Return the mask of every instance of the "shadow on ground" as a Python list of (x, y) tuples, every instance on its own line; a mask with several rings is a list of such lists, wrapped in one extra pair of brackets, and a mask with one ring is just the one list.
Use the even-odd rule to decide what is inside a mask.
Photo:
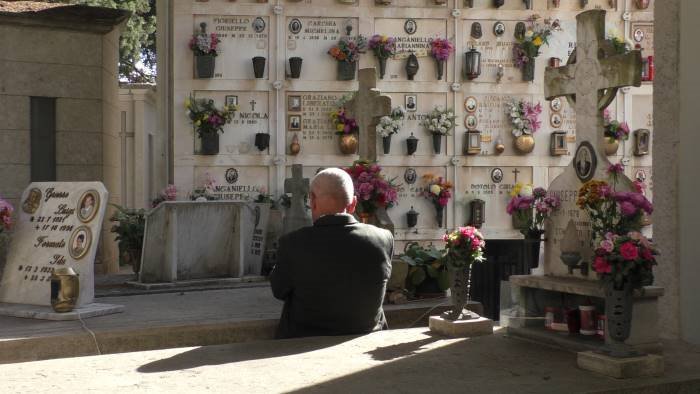
[(306, 353), (338, 345), (342, 343), (356, 338), (356, 336), (344, 336), (340, 337), (317, 337), (312, 341), (300, 341), (292, 339), (285, 340), (263, 341), (255, 343), (248, 343), (244, 351), (236, 351), (241, 349), (234, 345), (205, 346), (190, 350), (165, 359), (158, 360), (141, 366), (136, 371), (144, 373), (154, 373), (190, 369), (202, 366), (230, 364), (253, 360), (257, 360), (281, 357)]

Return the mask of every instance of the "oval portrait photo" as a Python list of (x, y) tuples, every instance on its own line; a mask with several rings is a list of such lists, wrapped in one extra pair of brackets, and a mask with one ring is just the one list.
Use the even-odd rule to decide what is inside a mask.
[(86, 223), (90, 222), (95, 216), (99, 208), (100, 201), (98, 192), (95, 190), (88, 190), (82, 194), (78, 202), (77, 211), (77, 215), (80, 221)]
[(73, 232), (70, 238), (68, 246), (70, 256), (77, 260), (82, 258), (86, 255), (90, 248), (92, 239), (91, 233), (90, 229), (86, 226), (80, 226)]
[(584, 141), (579, 146), (576, 151), (573, 163), (576, 174), (581, 182), (586, 182), (593, 178), (597, 165), (597, 159), (592, 146), (588, 141)]

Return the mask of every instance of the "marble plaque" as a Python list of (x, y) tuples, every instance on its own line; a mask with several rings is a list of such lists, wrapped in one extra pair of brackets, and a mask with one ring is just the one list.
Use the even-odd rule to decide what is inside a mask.
[[(401, 92), (396, 92), (392, 93), (382, 93), (391, 97), (393, 106), (401, 106), (407, 109), (405, 118), (402, 126), (398, 133), (392, 135), (391, 144), (391, 155), (396, 156), (407, 155), (406, 139), (410, 137), (411, 133), (419, 140), (416, 152), (413, 156), (440, 156), (435, 154), (433, 148), (432, 135), (420, 122), (425, 119), (427, 114), (433, 110), (437, 104), (445, 108), (447, 104), (447, 95), (442, 93)], [(446, 155), (447, 151), (446, 147), (452, 136), (442, 137), (442, 146), (440, 155)], [(380, 160), (383, 153), (380, 137), (377, 140), (378, 146), (377, 150)], [(457, 130), (464, 130), (460, 126), (460, 118), (456, 119), (457, 127), (450, 132), (453, 133)], [(414, 105), (410, 104), (413, 101)]]
[(286, 18), (286, 22), (283, 27), (286, 40), (286, 57), (301, 57), (303, 61), (301, 76), (303, 80), (322, 81), (331, 81), (337, 79), (337, 61), (327, 54), (328, 50), (337, 43), (342, 36), (346, 35), (349, 26), (352, 36), (356, 36), (358, 32), (358, 18), (310, 17), (295, 16)]
[[(630, 126), (632, 131), (641, 128), (653, 131), (654, 122), (653, 121), (653, 96), (648, 94), (631, 94), (632, 108)], [(630, 136), (628, 143), (633, 142), (633, 136)]]
[[(408, 167), (383, 167), (383, 172), (387, 179), (396, 178), (395, 183), (400, 185), (398, 193), (398, 204), (387, 211), (396, 229), (407, 229), (407, 224), (406, 213), (413, 207), (419, 214), (416, 229), (438, 229), (436, 214), (436, 209), (432, 202), (420, 194), (425, 188), (426, 184), (423, 179), (423, 175), (430, 174), (438, 176), (446, 177), (447, 173), (445, 167), (409, 167), (415, 169), (416, 178), (415, 182), (411, 184), (406, 181), (405, 176)], [(443, 228), (447, 222), (447, 207), (443, 221)]]
[[(445, 38), (447, 33), (447, 21), (443, 19), (429, 19), (415, 18), (415, 33), (409, 35), (405, 30), (404, 26), (407, 20), (403, 18), (375, 18), (374, 23), (374, 34), (390, 35), (396, 38), (397, 55), (393, 58), (388, 59), (385, 80), (407, 81), (407, 76), (405, 68), (407, 56), (413, 51), (419, 59), (419, 69), (413, 81), (436, 81), (437, 71), (435, 60), (429, 56), (430, 46), (430, 40), (436, 38)], [(445, 67), (447, 78), (451, 78), (452, 72), (448, 63)], [(374, 64), (379, 67), (378, 62), (370, 51), (366, 56), (372, 56)]]
[(237, 166), (232, 165), (230, 166), (222, 166), (210, 167), (198, 166), (194, 168), (195, 184), (195, 188), (207, 188), (207, 194), (219, 200), (230, 201), (251, 201), (257, 198), (260, 193), (268, 193), (269, 187), (269, 167)]
[(79, 274), (80, 292), (77, 303), (78, 307), (92, 303), (94, 296), (94, 261), (101, 233), (105, 210), (108, 200), (108, 194), (103, 184), (99, 182), (36, 182), (30, 184), (22, 195), (21, 205), (17, 207), (17, 223), (0, 285), (0, 302), (50, 306), (50, 276), (55, 269), (71, 267)]
[(207, 33), (217, 33), (221, 41), (219, 45), (214, 78), (219, 79), (250, 80), (255, 79), (252, 62), (252, 58), (256, 56), (264, 56), (267, 60), (263, 79), (267, 79), (270, 61), (269, 52), (270, 16), (207, 15), (194, 15), (193, 31), (198, 31), (201, 22), (207, 23)]
[[(574, 11), (581, 12), (587, 10), (596, 9), (600, 9), (605, 10), (609, 12), (616, 10), (615, 5), (617, 4), (611, 4), (609, 0), (588, 0), (588, 3), (585, 8), (581, 8), (581, 4), (580, 0), (565, 0), (561, 1), (559, 7), (555, 7), (553, 0), (547, 0), (547, 6), (549, 10), (556, 11)], [(616, 0), (620, 7), (625, 0)]]
[(470, 219), (469, 202), (475, 199), (485, 200), (485, 218), (484, 227), (491, 229), (512, 229), (512, 221), (506, 210), (507, 205), (511, 198), (510, 193), (514, 186), (518, 182), (529, 184), (533, 182), (533, 172), (532, 167), (462, 167), (458, 173), (460, 190), (458, 192), (457, 216), (459, 222), (468, 223)]
[[(220, 154), (239, 155), (262, 155), (267, 154), (269, 150), (259, 151), (254, 145), (256, 133), (270, 133), (268, 103), (268, 92), (238, 91), (225, 92), (220, 91), (195, 92), (195, 98), (204, 98), (214, 100), (216, 107), (221, 108), (227, 103), (236, 103), (240, 109), (235, 113), (231, 123), (224, 125), (224, 132), (219, 134)], [(193, 133), (195, 152), (200, 149), (201, 141), (197, 134)]]
[[(287, 147), (291, 143), (293, 136), (297, 134), (301, 148), (301, 155), (318, 154), (327, 155), (340, 154), (333, 124), (330, 118), (330, 113), (337, 109), (339, 100), (347, 93), (344, 92), (288, 92), (286, 101), (287, 115), (285, 119), (287, 133)], [(298, 117), (300, 129), (296, 128), (294, 116)]]

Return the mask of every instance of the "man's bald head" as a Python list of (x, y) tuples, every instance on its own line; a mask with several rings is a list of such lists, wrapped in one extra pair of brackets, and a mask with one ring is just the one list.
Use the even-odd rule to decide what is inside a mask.
[(329, 168), (320, 172), (312, 179), (310, 183), (312, 216), (314, 221), (324, 215), (342, 213), (354, 213), (356, 200), (354, 196), (354, 191), (352, 179), (346, 171), (338, 168)]

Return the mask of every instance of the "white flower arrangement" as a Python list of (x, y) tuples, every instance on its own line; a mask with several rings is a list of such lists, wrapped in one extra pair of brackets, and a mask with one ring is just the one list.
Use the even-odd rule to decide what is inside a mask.
[(439, 107), (435, 107), (434, 110), (427, 114), (426, 119), (420, 123), (425, 127), (433, 134), (446, 135), (450, 135), (450, 131), (455, 127), (455, 123), (456, 117), (453, 110), (449, 109), (442, 109)]
[(379, 136), (383, 138), (388, 137), (398, 132), (403, 124), (403, 120), (405, 116), (405, 110), (401, 107), (396, 107), (391, 110), (390, 115), (381, 117), (379, 122), (376, 127), (376, 131)]
[(522, 100), (512, 100), (506, 103), (506, 113), (508, 116), (513, 127), (512, 131), (513, 137), (519, 137), (523, 135), (531, 135), (538, 131), (541, 125), (539, 120), (539, 116), (542, 112), (542, 108), (539, 102), (535, 105), (530, 102)]

